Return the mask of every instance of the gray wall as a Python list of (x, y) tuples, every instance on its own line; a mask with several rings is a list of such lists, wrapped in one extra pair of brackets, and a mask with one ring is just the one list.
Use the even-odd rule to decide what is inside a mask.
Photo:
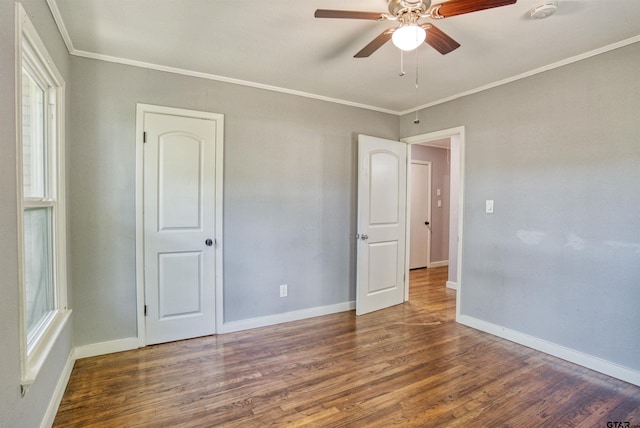
[[(640, 310), (640, 187), (640, 43), (430, 109), (417, 127), (411, 114), (399, 120), (393, 116), (266, 91), (79, 58), (69, 58), (44, 0), (25, 0), (25, 6), (67, 83), (68, 179), (70, 298), (74, 312), (74, 338), (76, 346), (135, 336), (135, 210), (135, 103), (140, 102), (225, 113), (225, 320), (231, 321), (354, 300), (356, 134), (363, 133), (392, 139), (466, 125), (465, 206), (462, 313), (640, 371)], [(41, 421), (72, 345), (72, 330), (66, 327), (26, 398), (21, 398), (18, 322), (15, 137), (14, 2), (0, 1), (0, 243), (0, 426), (37, 426)], [(496, 200), (496, 214), (484, 215), (484, 199)], [(278, 298), (277, 285), (289, 283), (289, 298)]]
[[(361, 133), (394, 139), (399, 137), (399, 122), (396, 116), (268, 91), (88, 59), (72, 57), (73, 85), (70, 159), (71, 231), (75, 339), (77, 346), (136, 336), (135, 235), (135, 115), (137, 102), (221, 113), (225, 115), (224, 204), (224, 313), (226, 322), (351, 301), (355, 299), (355, 249), (356, 135)], [(289, 297), (280, 299), (278, 285), (285, 283), (289, 285)]]
[[(70, 324), (65, 327), (35, 381), (24, 398), (20, 395), (21, 371), (20, 367), (19, 306), (17, 251), (18, 241), (17, 221), (16, 166), (15, 43), (14, 1), (0, 1), (0, 195), (0, 384), (0, 427), (35, 427), (40, 425), (72, 347), (72, 329)], [(65, 81), (69, 82), (69, 57), (46, 3), (39, 0), (24, 0), (23, 5), (62, 75)]]
[[(514, 330), (640, 371), (640, 201), (640, 44), (636, 43), (598, 56), (428, 109), (420, 114), (425, 119), (417, 126), (412, 123), (413, 114), (401, 117), (401, 133), (403, 137), (464, 125), (466, 129), (464, 224), (461, 314)], [(495, 199), (495, 215), (484, 214), (484, 199)]]
[[(449, 255), (449, 203), (450, 199), (449, 184), (450, 180), (449, 171), (449, 157), (447, 149), (425, 146), (414, 144), (411, 148), (411, 152), (412, 160), (425, 161), (432, 161), (431, 194), (431, 214), (430, 225), (432, 233), (431, 235), (430, 262), (448, 261)], [(437, 196), (437, 189), (441, 189), (441, 195)], [(438, 200), (441, 200), (441, 208), (437, 204)]]

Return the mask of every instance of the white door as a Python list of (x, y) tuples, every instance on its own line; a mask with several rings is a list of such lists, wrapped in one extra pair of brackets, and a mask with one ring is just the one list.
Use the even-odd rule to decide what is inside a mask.
[(431, 162), (425, 162), (413, 161), (411, 164), (411, 194), (410, 225), (410, 269), (423, 268), (429, 265), (431, 227), (429, 223), (431, 217), (430, 213), (431, 207), (430, 201), (431, 197)]
[(405, 239), (406, 205), (406, 144), (395, 141), (360, 135), (358, 142), (358, 226), (356, 300), (356, 314), (359, 315), (402, 303), (404, 298)]
[(215, 230), (216, 172), (216, 121), (197, 118), (145, 112), (144, 117), (144, 203), (144, 282), (146, 345), (206, 335), (215, 333), (215, 288), (216, 264)]

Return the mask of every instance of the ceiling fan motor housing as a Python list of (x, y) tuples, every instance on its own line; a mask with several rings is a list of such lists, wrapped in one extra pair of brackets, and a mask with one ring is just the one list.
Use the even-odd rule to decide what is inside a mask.
[(388, 7), (389, 13), (395, 16), (404, 11), (411, 10), (416, 10), (420, 9), (424, 14), (431, 4), (431, 0), (389, 0)]

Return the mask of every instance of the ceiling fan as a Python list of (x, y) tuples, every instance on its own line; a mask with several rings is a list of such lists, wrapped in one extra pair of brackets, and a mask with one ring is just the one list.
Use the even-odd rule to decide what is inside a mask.
[(361, 50), (353, 56), (357, 58), (368, 57), (391, 39), (398, 48), (404, 51), (414, 50), (424, 42), (428, 44), (444, 55), (458, 48), (461, 45), (445, 33), (429, 22), (419, 23), (422, 18), (440, 19), (497, 7), (515, 4), (517, 0), (452, 0), (432, 5), (430, 0), (388, 0), (388, 7), (389, 13), (320, 9), (316, 10), (314, 16), (318, 18), (339, 18), (373, 20), (382, 21), (386, 20), (399, 22), (399, 27), (386, 29)]

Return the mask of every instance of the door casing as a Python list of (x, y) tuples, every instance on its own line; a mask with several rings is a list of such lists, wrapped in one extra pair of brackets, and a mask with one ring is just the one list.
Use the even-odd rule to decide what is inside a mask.
[[(450, 138), (456, 142), (454, 149), (459, 150), (459, 181), (458, 204), (457, 229), (457, 270), (456, 319), (459, 319), (460, 313), (460, 306), (463, 294), (462, 262), (463, 250), (464, 187), (465, 161), (465, 126), (458, 126), (460, 127), (451, 128), (404, 138), (399, 141), (408, 144), (407, 151), (407, 176), (410, 181), (411, 167), (411, 148), (413, 144), (419, 144), (441, 139), (446, 138)], [(409, 301), (409, 260), (410, 250), (409, 246), (410, 228), (409, 217), (407, 220), (406, 235), (407, 233), (405, 259), (406, 266), (405, 283), (405, 301)], [(410, 188), (408, 188), (407, 195), (407, 208), (406, 212), (408, 217), (410, 212)]]

